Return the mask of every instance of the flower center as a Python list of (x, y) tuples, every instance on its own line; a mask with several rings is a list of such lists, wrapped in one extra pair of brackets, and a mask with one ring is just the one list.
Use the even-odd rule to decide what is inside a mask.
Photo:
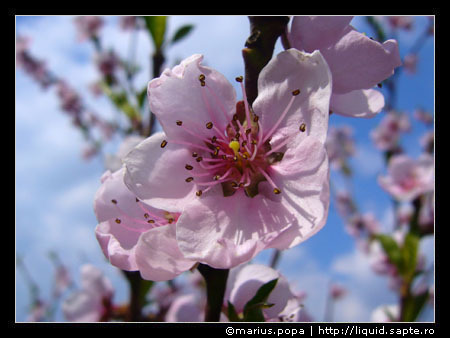
[[(242, 77), (237, 77), (236, 81), (240, 83), (244, 101), (237, 102), (236, 113), (223, 131), (217, 127), (207, 96), (208, 93), (215, 101), (224, 114), (227, 114), (216, 93), (208, 86), (206, 77), (203, 73), (198, 77), (202, 90), (202, 98), (207, 109), (210, 113), (211, 121), (205, 121), (205, 127), (215, 133), (212, 137), (202, 138), (196, 133), (186, 128), (180, 120), (176, 121), (176, 125), (195, 138), (202, 140), (204, 145), (195, 144), (183, 141), (170, 141), (177, 144), (181, 144), (193, 149), (192, 156), (196, 161), (185, 165), (185, 169), (189, 172), (189, 176), (184, 180), (188, 183), (192, 182), (199, 188), (195, 195), (200, 196), (218, 184), (222, 185), (224, 196), (230, 196), (240, 189), (244, 189), (247, 196), (252, 197), (258, 194), (258, 184), (263, 181), (267, 181), (272, 187), (274, 195), (282, 193), (271, 177), (271, 165), (282, 160), (283, 154), (282, 150), (290, 140), (285, 140), (273, 147), (270, 143), (271, 138), (286, 116), (300, 90), (298, 89), (292, 91), (292, 97), (274, 125), (266, 132), (259, 123), (259, 118), (248, 104)], [(299, 127), (299, 132), (305, 132), (307, 126), (303, 122)], [(167, 142), (165, 139), (161, 144), (162, 149), (166, 146)]]

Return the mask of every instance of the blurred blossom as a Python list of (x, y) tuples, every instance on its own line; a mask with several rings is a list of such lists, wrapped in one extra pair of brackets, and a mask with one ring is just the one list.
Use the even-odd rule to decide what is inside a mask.
[(291, 46), (299, 50), (309, 52), (319, 50), (324, 57), (330, 68), (332, 75), (332, 94), (330, 102), (330, 109), (333, 113), (353, 117), (372, 117), (381, 111), (385, 104), (383, 94), (372, 88), (392, 75), (395, 68), (401, 65), (397, 41), (391, 39), (381, 43), (371, 39), (364, 34), (357, 31), (350, 23), (352, 16), (294, 16), (288, 35)]
[(90, 90), (92, 94), (96, 97), (98, 97), (103, 94), (103, 90), (101, 86), (99, 81), (97, 81), (95, 82), (90, 84), (89, 87)]
[(38, 299), (36, 300), (35, 300), (33, 304), (29, 315), (27, 319), (28, 322), (37, 322), (46, 321), (47, 318), (48, 306), (44, 301)]
[(135, 16), (120, 16), (119, 19), (119, 24), (121, 28), (121, 29), (126, 30), (124, 31), (132, 30), (137, 27), (137, 17)]
[(102, 75), (106, 77), (112, 77), (117, 68), (120, 64), (120, 61), (118, 57), (113, 50), (108, 50), (110, 51), (104, 51), (97, 54), (96, 54), (95, 58), (95, 62), (97, 66), (97, 68)]
[(378, 307), (372, 312), (371, 319), (372, 322), (376, 322), (380, 323), (385, 322), (393, 322), (398, 321), (398, 319), (400, 315), (400, 309), (399, 305), (395, 304), (391, 305), (383, 305)]
[(79, 116), (82, 112), (83, 108), (80, 96), (77, 93), (77, 92), (64, 81), (60, 79), (57, 83), (57, 94), (60, 100), (60, 106), (62, 110), (68, 113), (73, 116)]
[(425, 151), (431, 154), (434, 152), (434, 131), (431, 131), (427, 132), (421, 137), (420, 142), (421, 146), (423, 147)]
[(72, 278), (71, 277), (68, 269), (64, 265), (60, 264), (56, 267), (54, 283), (53, 297), (59, 297), (67, 288), (71, 286), (72, 282)]
[(342, 190), (336, 193), (336, 206), (338, 211), (341, 216), (341, 217), (346, 218), (353, 214), (355, 211), (355, 206), (353, 202), (351, 194), (347, 191), (346, 190)]
[(103, 25), (103, 19), (98, 16), (79, 16), (74, 19), (74, 22), (78, 31), (78, 37), (80, 41), (82, 41), (93, 38), (96, 38), (98, 34), (100, 29)]
[(398, 145), (399, 140), (401, 133), (410, 131), (411, 125), (408, 116), (404, 113), (395, 112), (391, 111), (383, 118), (378, 126), (372, 131), (370, 135), (375, 145), (379, 150), (386, 151), (395, 150)]
[(98, 154), (98, 148), (94, 145), (88, 144), (90, 145), (85, 146), (82, 152), (82, 157), (84, 160), (88, 160), (93, 158), (94, 156)]
[(349, 218), (346, 224), (345, 228), (349, 234), (356, 237), (360, 237), (365, 235), (369, 236), (377, 233), (381, 230), (381, 225), (372, 213), (368, 213), (364, 214), (356, 214)]
[(414, 213), (414, 207), (409, 203), (403, 203), (399, 205), (399, 206), (396, 210), (396, 218), (398, 225), (402, 226), (405, 225), (409, 224), (410, 220)]
[(80, 268), (81, 276), (81, 289), (74, 292), (63, 302), (62, 309), (65, 316), (68, 321), (79, 322), (95, 322), (105, 320), (111, 310), (114, 291), (113, 287), (109, 279), (103, 275), (102, 271), (90, 264), (85, 264)]
[(117, 153), (113, 154), (106, 154), (104, 161), (105, 169), (114, 172), (118, 170), (122, 167), (122, 159), (124, 159), (127, 154), (141, 142), (146, 138), (136, 135), (126, 136), (122, 142), (118, 149)]
[(204, 321), (204, 308), (206, 304), (206, 299), (196, 294), (183, 294), (175, 298), (172, 302), (170, 308), (169, 308), (165, 317), (165, 321), (170, 322), (200, 322)]
[(412, 159), (407, 155), (402, 154), (392, 156), (389, 161), (386, 176), (380, 176), (378, 179), (380, 186), (399, 201), (411, 201), (422, 194), (432, 191), (434, 187), (434, 164), (433, 157), (428, 154), (422, 154), (418, 160)]
[(387, 21), (392, 28), (397, 29), (411, 30), (414, 22), (413, 17), (409, 16), (386, 16)]
[(434, 192), (429, 192), (431, 193), (426, 194), (422, 200), (421, 207), (419, 213), (419, 225), (423, 227), (435, 226), (434, 225)]
[(342, 298), (343, 297), (347, 294), (347, 290), (343, 287), (340, 285), (336, 284), (332, 284), (330, 288), (330, 294), (333, 300), (337, 300)]
[(414, 111), (414, 118), (422, 122), (426, 125), (432, 125), (434, 121), (434, 119), (433, 115), (429, 112), (421, 108), (419, 108)]
[(16, 41), (16, 63), (17, 67), (21, 68), (37, 82), (44, 89), (45, 89), (52, 84), (54, 80), (48, 71), (45, 65), (45, 62), (38, 60), (31, 55), (28, 50), (29, 39), (25, 37), (19, 36)]
[(301, 305), (299, 300), (296, 295), (292, 292), (291, 288), (287, 280), (277, 271), (267, 266), (256, 264), (248, 264), (237, 267), (231, 270), (228, 279), (225, 295), (224, 304), (231, 302), (235, 308), (237, 313), (242, 313), (245, 305), (256, 293), (259, 288), (264, 284), (274, 279), (278, 279), (277, 284), (268, 297), (267, 303), (275, 305), (263, 309), (263, 313), (266, 319), (270, 321), (298, 321), (299, 312), (301, 312)]
[(403, 59), (403, 66), (406, 71), (410, 74), (415, 74), (416, 72), (417, 64), (418, 62), (418, 58), (417, 54), (407, 54)]
[(345, 166), (348, 158), (355, 154), (355, 146), (353, 136), (353, 129), (349, 126), (341, 126), (339, 127), (330, 127), (328, 133), (327, 139), (325, 144), (330, 162), (332, 166), (336, 169), (341, 169)]

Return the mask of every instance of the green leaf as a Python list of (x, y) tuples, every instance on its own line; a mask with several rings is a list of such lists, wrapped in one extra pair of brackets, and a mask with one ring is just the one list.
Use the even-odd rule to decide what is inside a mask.
[(187, 36), (191, 31), (194, 27), (193, 25), (189, 24), (185, 25), (184, 25), (177, 29), (171, 40), (171, 44), (178, 42)]
[(139, 108), (141, 108), (141, 110), (144, 104), (145, 100), (145, 99), (147, 95), (147, 86), (145, 86), (141, 91), (136, 94), (136, 98), (137, 98)]
[(159, 51), (163, 45), (165, 32), (166, 31), (167, 17), (165, 16), (144, 16), (145, 23), (148, 30), (151, 36), (156, 50)]
[(234, 306), (231, 302), (228, 301), (228, 317), (229, 321), (234, 322), (241, 322), (242, 320), (237, 313)]
[(429, 292), (427, 289), (426, 291), (415, 296), (411, 296), (405, 301), (404, 306), (403, 316), (402, 320), (408, 322), (412, 322), (416, 321), (421, 312), (429, 297)]
[(253, 298), (248, 301), (244, 307), (244, 321), (260, 322), (264, 322), (265, 320), (264, 316), (261, 309), (272, 306), (274, 304), (268, 304), (267, 301), (268, 297), (275, 287), (278, 281), (278, 278), (270, 281), (261, 286), (258, 290)]
[(141, 283), (139, 291), (139, 297), (141, 306), (143, 306), (147, 305), (148, 301), (146, 297), (148, 293), (154, 284), (154, 282), (152, 281), (146, 280), (142, 280)]
[(379, 234), (374, 237), (379, 240), (383, 248), (391, 263), (393, 263), (399, 270), (403, 270), (402, 263), (402, 257), (400, 248), (397, 243), (393, 238), (388, 235), (383, 234)]
[(416, 270), (417, 260), (419, 245), (419, 237), (409, 232), (405, 237), (403, 246), (401, 250), (402, 262), (403, 262), (402, 266), (403, 270), (399, 272), (408, 280), (412, 281)]

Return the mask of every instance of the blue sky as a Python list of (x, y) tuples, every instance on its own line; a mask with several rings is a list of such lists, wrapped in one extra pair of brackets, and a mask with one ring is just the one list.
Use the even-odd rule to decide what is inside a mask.
[[(69, 118), (60, 111), (54, 90), (42, 91), (37, 84), (19, 69), (16, 74), (16, 252), (22, 256), (44, 299), (50, 295), (53, 268), (47, 256), (48, 250), (54, 250), (69, 267), (76, 282), (78, 282), (80, 265), (89, 262), (101, 267), (116, 287), (115, 300), (124, 301), (127, 296), (127, 287), (119, 272), (106, 262), (96, 241), (93, 231), (97, 222), (92, 208), (94, 195), (100, 184), (100, 178), (104, 170), (103, 160), (99, 157), (86, 162), (80, 157), (84, 144), (81, 135), (70, 123)], [(332, 202), (327, 225), (316, 236), (283, 254), (280, 265), (281, 270), (292, 282), (296, 289), (307, 291), (306, 307), (317, 320), (322, 320), (325, 297), (324, 291), (329, 281), (339, 282), (350, 290), (347, 297), (336, 305), (336, 319), (344, 321), (369, 321), (370, 313), (376, 306), (396, 302), (395, 295), (388, 289), (386, 279), (374, 275), (368, 267), (366, 259), (354, 249), (355, 242), (343, 229), (343, 222), (337, 215)], [(31, 37), (30, 49), (37, 58), (45, 60), (52, 72), (63, 77), (82, 94), (88, 106), (107, 117), (115, 116), (114, 109), (105, 98), (96, 99), (89, 92), (88, 85), (97, 79), (98, 73), (90, 61), (93, 54), (92, 44), (78, 42), (72, 17), (16, 17), (16, 34)], [(248, 18), (244, 16), (174, 16), (169, 19), (169, 36), (183, 23), (195, 24), (195, 29), (188, 38), (168, 50), (166, 66), (172, 66), (176, 61), (196, 53), (204, 54), (206, 64), (218, 70), (231, 80), (244, 73), (241, 50), (249, 32)], [(384, 224), (392, 222), (391, 200), (376, 183), (376, 177), (385, 170), (382, 155), (376, 151), (369, 137), (370, 132), (382, 118), (381, 114), (373, 119), (352, 119), (333, 115), (330, 120), (330, 126), (352, 125), (357, 146), (357, 153), (351, 163), (355, 173), (352, 186), (361, 210), (373, 212)], [(412, 119), (412, 111), (419, 106), (433, 113), (434, 104), (434, 41), (430, 37), (420, 51), (417, 74), (412, 76), (402, 72), (399, 79), (397, 108), (406, 111)], [(116, 17), (107, 17), (102, 33), (103, 44), (126, 58), (130, 35), (119, 30)], [(147, 36), (141, 32), (137, 37), (138, 45), (136, 56), (143, 68), (136, 80), (137, 87), (145, 87), (150, 71), (149, 58), (152, 48)], [(26, 321), (29, 291), (19, 272), (16, 276), (16, 321)], [(418, 156), (420, 152), (419, 139), (427, 129), (413, 120), (413, 130), (402, 139), (402, 143), (409, 155)], [(415, 30), (398, 34), (401, 57), (405, 54), (428, 19), (424, 17), (415, 17)], [(371, 33), (363, 18), (357, 17), (351, 22), (358, 30)], [(115, 153), (121, 139), (115, 139), (105, 148), (105, 153)], [(254, 260), (266, 264), (272, 252), (264, 252)], [(433, 252), (433, 240), (429, 240), (424, 246), (430, 257)], [(332, 172), (332, 179), (338, 186), (342, 180), (337, 173)], [(426, 313), (425, 319), (432, 320), (432, 313)], [(63, 317), (58, 312), (56, 319), (62, 321)], [(276, 52), (283, 49), (277, 44)]]

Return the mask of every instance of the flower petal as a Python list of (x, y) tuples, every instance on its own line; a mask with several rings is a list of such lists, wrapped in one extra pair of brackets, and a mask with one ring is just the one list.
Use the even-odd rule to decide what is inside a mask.
[[(327, 218), (329, 205), (329, 165), (326, 151), (321, 142), (310, 136), (306, 138), (295, 147), (287, 150), (281, 162), (271, 166), (269, 173), (273, 181), (281, 191), (280, 198), (280, 203), (297, 218), (297, 223), (281, 232), (277, 238), (268, 245), (271, 247), (281, 249), (290, 248), (309, 238), (320, 230), (325, 224)], [(261, 182), (260, 186), (268, 186), (268, 182)]]
[(186, 182), (185, 179), (189, 176), (185, 166), (192, 161), (192, 156), (188, 149), (182, 146), (169, 142), (162, 149), (161, 144), (166, 138), (165, 133), (158, 133), (153, 135), (141, 143), (127, 155), (124, 161), (126, 169), (124, 180), (129, 189), (145, 202), (154, 207), (171, 212), (173, 211), (177, 212), (182, 210), (187, 203), (195, 196), (195, 186)]
[[(196, 54), (186, 59), (171, 70), (167, 68), (160, 77), (149, 82), (148, 91), (149, 103), (152, 111), (157, 117), (163, 128), (169, 140), (179, 140), (204, 143), (199, 139), (214, 136), (215, 130), (206, 128), (206, 124), (210, 122), (223, 131), (234, 114), (236, 101), (236, 94), (232, 85), (222, 74), (211, 68), (201, 65), (204, 56)], [(205, 86), (201, 86), (199, 77), (202, 73), (205, 77)], [(182, 126), (177, 125), (177, 121), (182, 121)]]
[(141, 235), (135, 250), (136, 252), (136, 261), (142, 277), (147, 280), (160, 281), (171, 280), (183, 272), (189, 270), (196, 262), (184, 258), (178, 247), (176, 239), (175, 223), (152, 229)]
[(365, 90), (356, 90), (343, 94), (332, 94), (330, 104), (330, 110), (334, 113), (345, 116), (356, 117), (369, 118), (373, 117), (381, 111), (385, 103), (383, 94), (377, 90), (371, 89)]
[(309, 52), (326, 48), (338, 40), (341, 35), (343, 30), (348, 26), (353, 17), (354, 16), (295, 16), (292, 21), (291, 28), (289, 34), (289, 38), (291, 45), (297, 49)]
[(395, 68), (401, 65), (397, 41), (393, 40), (387, 40), (383, 44), (371, 39), (365, 35), (356, 31), (353, 27), (349, 26), (344, 31), (344, 33), (337, 43), (321, 51), (329, 66), (333, 77), (333, 92), (340, 94), (359, 89), (370, 89), (393, 74)]
[(329, 104), (331, 92), (331, 74), (327, 65), (320, 52), (316, 51), (311, 54), (301, 52), (295, 49), (290, 49), (280, 53), (267, 64), (261, 72), (258, 81), (258, 96), (253, 105), (254, 112), (260, 116), (260, 126), (266, 133), (275, 125), (293, 96), (293, 91), (299, 89), (300, 93), (295, 98), (291, 107), (277, 129), (276, 134), (282, 138), (300, 134), (299, 130), (300, 124), (305, 123), (306, 132), (301, 135), (313, 135), (325, 143), (329, 114)]
[(231, 268), (251, 259), (259, 252), (280, 232), (296, 220), (283, 206), (260, 195), (250, 198), (246, 197), (243, 191), (239, 190), (232, 196), (226, 197), (206, 194), (192, 203), (181, 215), (177, 223), (177, 238), (180, 249), (187, 258), (201, 262), (220, 269)]

